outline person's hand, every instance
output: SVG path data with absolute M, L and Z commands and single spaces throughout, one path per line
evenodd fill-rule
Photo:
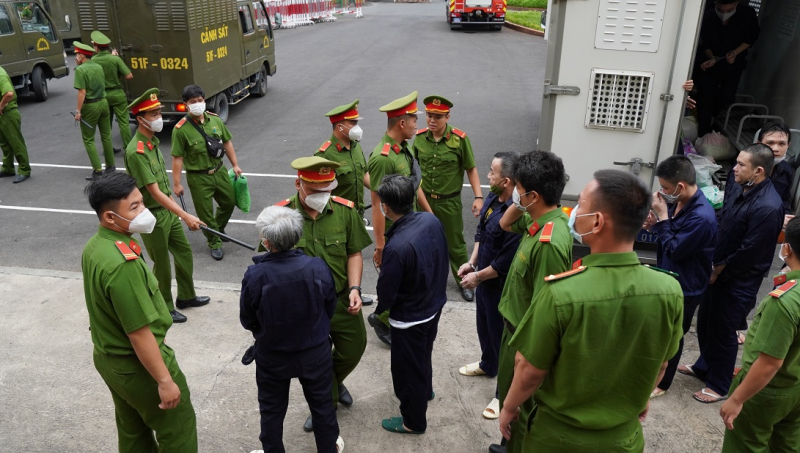
M 481 198 L 476 198 L 473 203 L 472 206 L 472 212 L 474 216 L 474 217 L 478 217 L 485 201 Z
M 519 417 L 520 411 L 519 407 L 515 408 L 512 411 L 508 406 L 504 406 L 500 411 L 499 424 L 500 431 L 502 435 L 506 440 L 510 440 L 511 436 L 511 422 L 518 421 Z
M 734 421 L 738 416 L 742 409 L 743 403 L 738 402 L 732 398 L 727 399 L 729 400 L 724 401 L 722 407 L 721 405 L 720 414 L 727 429 L 732 430 L 734 429 Z
M 380 268 L 382 261 L 382 252 L 383 248 L 376 247 L 376 248 L 373 255 L 373 262 L 376 268 Z
M 457 273 L 458 277 L 463 279 L 468 273 L 473 271 L 474 270 L 471 264 L 468 262 L 469 263 L 465 263 L 458 269 Z
M 175 408 L 179 404 L 181 393 L 179 388 L 170 378 L 169 382 L 158 384 L 158 391 L 161 402 L 158 406 L 161 409 L 166 410 Z
M 784 216 L 783 229 L 785 229 L 788 223 L 791 219 L 795 217 L 794 215 L 786 215 Z
M 701 64 L 701 69 L 705 71 L 706 70 L 714 66 L 716 62 L 716 58 L 712 58 L 706 61 Z
M 80 121 L 82 117 L 80 111 L 77 111 L 75 115 L 74 114 L 74 119 L 77 123 L 78 122 Z
M 652 212 L 654 212 L 658 219 L 668 219 L 668 211 L 667 204 L 663 198 L 660 192 L 656 192 L 653 194 L 652 207 L 651 205 Z
M 683 89 L 688 92 L 692 90 L 694 86 L 694 84 L 693 80 L 689 79 L 691 80 L 687 80 L 682 86 Z
M 232 168 L 237 178 L 241 176 L 242 172 L 241 168 L 237 165 Z
M 718 264 L 720 265 L 716 265 L 712 266 L 712 273 L 710 277 L 709 283 L 714 284 L 719 276 L 723 270 L 725 266 L 724 264 Z
M 725 57 L 728 64 L 732 64 L 735 62 L 737 55 L 738 54 L 734 51 L 731 51 L 727 53 Z
M 480 283 L 477 278 L 477 272 L 470 272 L 466 276 L 462 278 L 461 284 L 462 288 L 469 289 L 475 289 L 478 285 Z
M 206 226 L 205 222 L 200 221 L 200 219 L 188 213 L 183 219 L 187 226 L 191 231 L 196 231 L 200 229 L 200 225 Z
M 111 55 L 118 56 L 119 54 L 118 50 L 116 48 L 112 48 L 111 53 Z
M 362 307 L 362 300 L 360 295 L 357 289 L 351 289 L 349 296 L 349 305 L 347 310 L 350 315 L 358 315 Z
M 184 188 L 181 183 L 175 183 L 173 186 L 173 194 L 177 197 L 178 197 L 182 196 L 185 192 Z
M 639 415 L 639 417 L 638 417 L 640 422 L 644 422 L 649 412 L 650 406 L 650 401 L 649 399 L 645 408 Z
M 646 219 L 643 225 L 642 224 L 642 228 L 648 231 L 650 230 L 653 225 L 657 222 L 657 219 L 655 215 L 651 209 L 648 214 Z
M 696 108 L 696 102 L 691 96 L 687 96 L 686 103 L 686 107 L 691 110 Z

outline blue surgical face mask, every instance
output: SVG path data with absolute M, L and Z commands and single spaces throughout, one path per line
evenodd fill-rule
M 570 232 L 575 239 L 578 243 L 583 244 L 583 240 L 582 237 L 593 233 L 592 231 L 587 232 L 582 234 L 577 232 L 574 227 L 575 223 L 577 217 L 591 216 L 597 213 L 590 213 L 577 215 L 577 210 L 580 205 L 576 205 L 571 212 L 569 220 L 568 225 Z
M 386 215 L 386 213 L 383 207 L 383 203 L 380 203 L 379 206 L 380 211 L 383 216 L 385 217 Z

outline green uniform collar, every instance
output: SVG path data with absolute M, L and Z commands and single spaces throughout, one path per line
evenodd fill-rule
M 445 130 L 442 136 L 439 140 L 448 140 L 451 136 L 453 128 L 448 122 L 445 127 Z M 433 132 L 428 128 L 424 134 L 425 138 L 433 142 L 437 141 L 434 136 Z
M 117 240 L 121 241 L 127 245 L 132 241 L 136 241 L 131 234 L 129 237 L 129 235 L 115 231 L 100 225 L 98 228 L 98 235 L 105 239 L 111 240 L 116 242 Z
M 357 143 L 351 139 L 349 147 L 344 146 L 338 139 L 335 135 L 336 134 L 332 134 L 330 139 L 331 143 L 331 147 L 332 146 L 336 148 L 338 152 L 349 151 L 351 151 L 354 147 L 354 143 Z
M 634 252 L 624 252 L 622 253 L 606 253 L 590 254 L 583 258 L 581 264 L 589 268 L 594 267 L 611 267 L 620 266 L 639 265 L 641 264 L 636 253 Z
M 535 219 L 534 223 L 538 225 L 538 230 L 542 229 L 545 224 L 563 215 L 565 216 L 559 206 L 553 210 L 548 212 L 536 219 Z
M 789 280 L 800 280 L 800 270 L 794 270 L 785 274 L 787 282 Z
M 383 139 L 384 143 L 387 143 L 393 146 L 394 145 L 396 144 L 400 146 L 402 150 L 407 150 L 408 144 L 408 140 L 405 140 L 401 143 L 396 142 L 395 140 L 386 133 L 385 134 Z

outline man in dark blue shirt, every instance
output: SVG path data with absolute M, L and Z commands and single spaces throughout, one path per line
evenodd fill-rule
M 698 401 L 709 403 L 723 400 L 729 389 L 738 349 L 736 330 L 743 317 L 753 308 L 761 281 L 771 266 L 776 242 L 783 223 L 783 204 L 768 177 L 768 172 L 774 164 L 773 152 L 764 144 L 754 144 L 746 147 L 739 153 L 733 172 L 734 178 L 727 181 L 722 211 L 719 215 L 718 239 L 713 258 L 713 264 L 708 295 L 700 304 L 697 323 L 698 338 L 701 354 L 693 366 L 680 366 L 678 372 L 695 376 L 706 381 L 706 387 L 693 395 Z
M 684 335 L 688 332 L 695 312 L 708 286 L 718 225 L 713 207 L 696 185 L 696 173 L 691 160 L 684 156 L 671 156 L 659 164 L 655 172 L 662 190 L 653 195 L 652 210 L 644 227 L 658 236 L 657 267 L 676 273 L 684 295 L 683 330 Z M 663 395 L 670 387 L 678 366 L 684 343 L 682 338 L 677 353 L 669 362 L 663 378 L 651 394 L 651 398 Z
M 792 214 L 792 200 L 791 193 L 793 188 L 792 183 L 794 182 L 795 168 L 786 159 L 786 154 L 790 145 L 791 133 L 788 127 L 785 123 L 775 122 L 768 122 L 762 128 L 759 133 L 758 142 L 766 145 L 771 148 L 774 157 L 775 163 L 771 172 L 770 178 L 776 191 L 783 201 L 784 209 L 784 214 Z
M 433 399 L 431 356 L 442 308 L 446 302 L 446 288 L 449 270 L 449 255 L 443 227 L 436 217 L 427 212 L 413 212 L 415 189 L 411 179 L 397 174 L 384 176 L 377 192 L 380 202 L 379 208 L 393 224 L 387 233 L 377 285 L 378 304 L 375 311 L 378 315 L 390 309 L 391 342 L 391 369 L 395 394 L 400 401 L 401 416 L 382 420 L 382 427 L 390 432 L 420 434 L 427 429 L 426 413 L 428 401 Z
M 476 323 L 481 352 L 481 360 L 464 366 L 459 369 L 459 373 L 466 376 L 475 376 L 486 375 L 492 377 L 498 374 L 498 359 L 503 328 L 503 319 L 498 310 L 498 306 L 509 269 L 521 238 L 518 234 L 503 230 L 500 226 L 500 220 L 505 212 L 512 204 L 512 193 L 516 184 L 512 177 L 514 164 L 519 155 L 511 150 L 495 153 L 488 175 L 491 193 L 487 197 L 479 215 L 479 222 L 475 236 L 475 243 L 470 260 L 461 266 L 458 272 L 463 287 L 476 290 Z M 483 413 L 484 417 L 492 419 L 499 417 L 499 401 L 496 389 L 494 397 Z
M 252 332 L 256 342 L 255 349 L 256 373 L 261 419 L 261 432 L 259 438 L 266 452 L 285 452 L 282 441 L 284 420 L 288 405 L 290 380 L 295 377 L 299 378 L 314 419 L 314 434 L 318 452 L 335 453 L 343 448 L 333 403 L 332 390 L 333 373 L 330 340 L 330 321 L 334 313 L 337 299 L 335 285 L 331 271 L 322 259 L 308 256 L 294 248 L 303 233 L 303 217 L 296 211 L 283 207 L 273 206 L 265 209 L 258 217 L 256 225 L 267 254 L 253 258 L 255 264 L 248 267 L 243 279 L 240 301 L 240 320 L 243 327 Z

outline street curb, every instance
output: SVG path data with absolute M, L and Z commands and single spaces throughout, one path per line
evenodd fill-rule
M 544 37 L 544 32 L 542 31 L 536 30 L 519 25 L 511 23 L 507 21 L 503 23 L 507 27 L 519 32 L 536 36 Z

